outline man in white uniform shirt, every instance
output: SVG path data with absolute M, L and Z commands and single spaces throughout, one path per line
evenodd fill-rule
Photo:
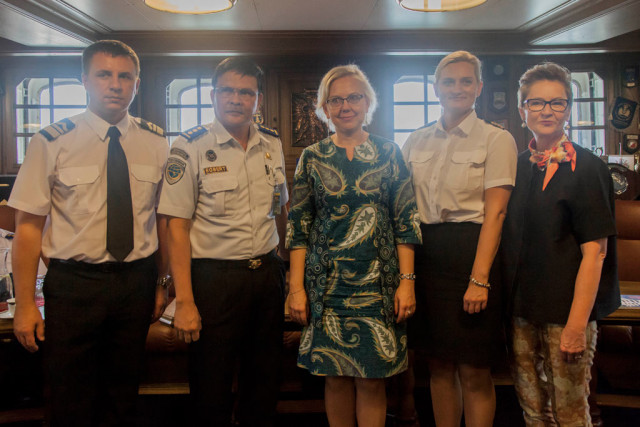
M 156 283 L 158 270 L 154 257 L 162 240 L 166 221 L 156 220 L 156 209 L 168 147 L 163 131 L 151 123 L 129 116 L 128 109 L 139 87 L 139 60 L 134 51 L 122 42 L 103 40 L 90 45 L 83 53 L 83 83 L 89 96 L 89 105 L 85 112 L 42 129 L 32 138 L 8 204 L 16 209 L 16 233 L 13 248 L 13 270 L 16 287 L 15 335 L 25 348 L 33 353 L 43 344 L 45 367 L 49 386 L 48 417 L 51 426 L 130 426 L 135 425 L 139 370 L 150 320 L 160 317 L 166 302 L 166 289 Z M 34 290 L 40 253 L 50 261 L 44 286 L 46 322 L 46 342 L 44 321 L 34 302 Z
M 159 212 L 169 217 L 169 257 L 176 288 L 176 308 L 174 324 L 179 336 L 190 344 L 190 391 L 195 403 L 196 425 L 228 426 L 231 421 L 232 404 L 231 393 L 235 365 L 239 361 L 238 384 L 239 404 L 235 419 L 243 426 L 272 426 L 278 394 L 279 370 L 282 342 L 284 265 L 275 248 L 282 246 L 287 214 L 285 204 L 288 200 L 281 143 L 276 132 L 255 124 L 252 119 L 262 102 L 262 70 L 247 58 L 233 57 L 222 61 L 213 73 L 211 95 L 215 113 L 215 122 L 185 131 L 173 144 L 167 165 Z

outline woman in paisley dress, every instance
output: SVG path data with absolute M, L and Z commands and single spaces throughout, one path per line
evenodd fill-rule
M 324 76 L 318 91 L 317 113 L 336 131 L 333 135 L 305 149 L 300 158 L 295 175 L 287 233 L 287 244 L 290 249 L 290 278 L 289 309 L 292 319 L 304 325 L 297 364 L 314 375 L 325 376 L 325 403 L 330 426 L 365 426 L 384 426 L 386 409 L 385 378 L 404 371 L 407 366 L 406 320 L 415 310 L 413 262 L 413 245 L 420 243 L 419 220 L 409 173 L 396 143 L 369 134 L 364 129 L 376 107 L 376 96 L 367 78 L 356 65 L 334 67 Z

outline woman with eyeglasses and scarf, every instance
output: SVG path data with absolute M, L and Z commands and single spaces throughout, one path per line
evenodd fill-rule
M 502 243 L 505 281 L 511 288 L 511 325 L 512 375 L 527 426 L 591 426 L 588 401 L 590 373 L 596 345 L 597 320 L 616 310 L 620 303 L 616 264 L 614 206 L 612 182 L 607 165 L 588 150 L 570 141 L 565 132 L 565 125 L 570 118 L 572 101 L 571 74 L 566 68 L 553 63 L 542 63 L 528 70 L 521 76 L 518 95 L 519 109 L 523 124 L 534 134 L 527 150 L 519 155 L 516 184 L 509 203 Z

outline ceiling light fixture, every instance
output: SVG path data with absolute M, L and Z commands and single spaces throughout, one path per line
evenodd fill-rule
M 227 10 L 233 7 L 237 0 L 144 0 L 144 3 L 148 6 L 155 9 L 166 12 L 184 14 L 206 14 L 219 12 Z
M 412 11 L 431 12 L 436 12 L 455 11 L 472 8 L 480 5 L 486 2 L 488 0 L 397 0 L 398 4 L 404 8 Z

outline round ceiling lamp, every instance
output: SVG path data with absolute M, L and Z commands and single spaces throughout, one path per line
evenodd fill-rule
M 425 12 L 434 12 L 457 11 L 472 8 L 480 5 L 486 2 L 488 0 L 397 0 L 398 4 L 407 10 Z
M 206 14 L 219 12 L 227 10 L 233 7 L 237 0 L 144 0 L 144 3 L 148 6 L 155 9 L 166 12 L 184 14 Z

